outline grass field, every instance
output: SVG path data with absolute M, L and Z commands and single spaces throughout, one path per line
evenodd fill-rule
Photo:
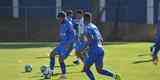
M 40 75 L 40 69 L 39 71 L 40 66 L 44 64 L 48 64 L 49 59 L 48 56 L 49 52 L 53 49 L 54 45 L 54 43 L 5 43 L 0 43 L 0 80 L 43 80 L 43 79 Z M 107 68 L 112 70 L 113 71 L 118 72 L 122 75 L 123 79 L 124 80 L 160 80 L 160 65 L 156 66 L 152 64 L 149 49 L 151 43 L 129 43 L 125 42 L 127 43 L 106 43 L 105 48 L 105 52 L 104 68 Z M 67 66 L 68 80 L 88 80 L 84 73 L 81 73 L 82 65 L 75 65 L 71 62 L 74 60 L 74 55 L 72 55 L 66 60 Z M 24 70 L 24 65 L 26 64 L 32 64 L 33 66 L 33 71 L 30 73 L 25 73 Z M 92 67 L 92 71 L 93 70 L 95 75 L 96 75 L 97 80 L 110 80 L 112 79 L 97 74 L 94 67 Z M 56 75 L 55 75 L 53 80 L 57 80 L 60 75 L 60 69 L 58 63 L 56 66 Z

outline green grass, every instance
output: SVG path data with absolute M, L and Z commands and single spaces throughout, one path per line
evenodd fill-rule
M 39 71 L 40 66 L 44 64 L 48 64 L 49 62 L 48 53 L 52 50 L 54 46 L 52 45 L 55 43 L 26 43 L 20 44 L 16 43 L 14 44 L 4 43 L 0 43 L 0 80 L 43 80 L 43 79 L 40 75 L 40 69 Z M 113 71 L 121 74 L 123 78 L 123 80 L 160 80 L 160 65 L 156 66 L 152 64 L 149 49 L 151 43 L 107 43 L 105 46 L 105 54 L 104 67 Z M 68 80 L 88 80 L 88 79 L 85 74 L 80 72 L 82 68 L 82 65 L 76 65 L 72 64 L 72 60 L 73 61 L 75 56 L 73 55 L 66 60 L 68 76 Z M 110 78 L 102 76 L 96 73 L 95 67 L 92 67 L 92 70 L 96 76 L 97 80 L 111 80 Z M 24 70 L 24 65 L 26 64 L 32 64 L 33 66 L 33 71 L 30 73 L 25 73 Z M 60 75 L 58 75 L 60 73 L 60 69 L 58 63 L 57 64 L 56 71 L 57 75 L 56 75 L 55 75 L 53 80 L 57 80 Z

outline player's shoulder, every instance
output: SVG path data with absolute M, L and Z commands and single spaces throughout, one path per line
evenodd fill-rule
M 90 23 L 87 28 L 92 30 L 97 29 L 97 26 L 95 24 L 91 23 Z
M 97 26 L 95 24 L 91 23 L 92 28 L 97 28 Z

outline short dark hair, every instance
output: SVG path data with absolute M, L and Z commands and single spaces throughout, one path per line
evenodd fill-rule
M 59 12 L 57 16 L 58 18 L 62 17 L 66 17 L 66 13 L 64 11 L 60 11 L 62 12 Z
M 89 12 L 85 12 L 84 15 L 84 19 L 90 21 L 92 21 L 92 14 Z
M 70 15 L 74 13 L 73 12 L 72 10 L 66 10 L 67 17 L 68 16 Z
M 76 12 L 76 13 L 81 14 L 85 13 L 84 12 L 82 9 L 78 9 Z

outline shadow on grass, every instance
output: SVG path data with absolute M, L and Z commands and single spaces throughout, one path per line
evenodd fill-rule
M 140 54 L 137 56 L 142 57 L 147 56 L 151 56 L 151 54 Z
M 66 67 L 73 67 L 78 65 L 71 64 L 70 65 L 66 65 Z M 55 66 L 55 68 L 60 68 L 60 66 Z
M 145 63 L 152 62 L 152 59 L 147 59 L 149 60 L 141 60 L 133 62 L 133 64 L 138 64 Z
M 39 80 L 52 80 L 50 79 L 44 79 L 43 77 L 40 79 L 36 79 Z M 51 79 L 54 80 L 61 80 L 59 79 Z
M 40 79 L 36 79 L 39 80 L 51 80 L 49 79 L 43 79 L 43 77 L 39 75 L 40 76 L 37 75 L 35 75 L 28 78 L 33 78 L 31 79 L 36 78 L 42 78 Z M 52 76 L 55 77 L 60 76 L 62 74 L 60 73 L 56 73 Z M 72 74 L 76 73 L 80 73 L 82 72 L 78 72 L 74 71 L 75 72 L 71 71 L 73 72 L 67 72 L 67 74 Z M 59 80 L 58 78 L 57 80 Z M 54 80 L 55 80 L 55 79 L 54 78 Z
M 45 56 L 43 57 L 36 57 L 36 59 L 49 59 L 49 56 Z
M 36 43 L 32 42 L 24 43 L 19 42 L 21 43 L 0 43 L 0 49 L 15 49 L 28 48 L 35 48 L 48 47 L 55 47 L 56 45 L 56 43 L 47 43 L 43 42 L 45 43 L 41 42 L 42 43 L 34 42 Z
M 24 72 L 26 71 L 20 73 L 25 74 L 29 74 L 33 72 Z
M 29 77 L 30 78 L 38 78 L 43 76 L 40 75 L 36 75 Z

